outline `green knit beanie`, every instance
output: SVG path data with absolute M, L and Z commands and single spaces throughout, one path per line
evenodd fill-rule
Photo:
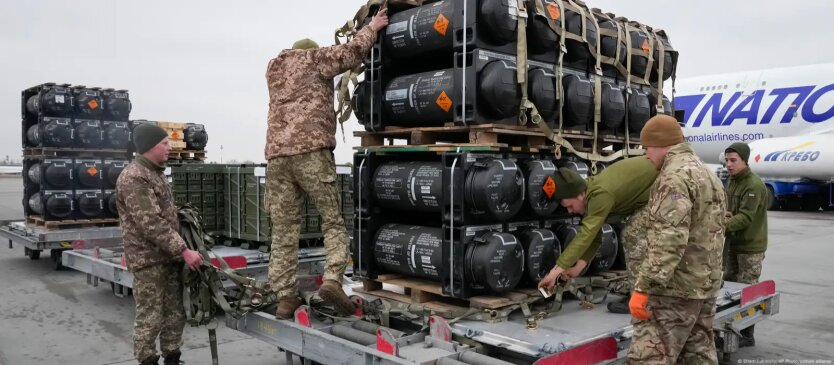
M 135 127 L 133 133 L 134 143 L 137 154 L 142 154 L 153 148 L 155 146 L 165 138 L 168 137 L 168 133 L 163 129 L 156 125 L 148 123 L 144 123 Z
M 586 190 L 586 181 L 575 171 L 569 168 L 561 167 L 553 176 L 556 185 L 556 189 L 554 194 L 554 198 L 559 199 L 574 198 Z
M 730 145 L 725 151 L 725 153 L 732 152 L 736 152 L 745 163 L 748 163 L 748 159 L 750 154 L 750 150 L 749 146 L 745 143 L 741 142 L 737 142 Z
M 304 38 L 304 39 L 299 40 L 294 43 L 292 48 L 295 49 L 308 49 L 319 48 L 318 44 L 314 41 L 308 38 Z

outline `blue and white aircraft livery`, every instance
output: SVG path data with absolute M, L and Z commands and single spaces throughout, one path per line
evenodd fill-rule
M 749 143 L 751 147 L 750 165 L 753 170 L 764 177 L 803 178 L 828 181 L 834 177 L 834 63 L 697 77 L 678 81 L 674 108 L 684 111 L 685 135 L 699 156 L 708 163 L 720 163 L 721 154 L 730 144 L 740 141 Z

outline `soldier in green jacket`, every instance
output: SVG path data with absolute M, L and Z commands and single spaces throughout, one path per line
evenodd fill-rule
M 749 146 L 744 143 L 734 143 L 725 150 L 725 157 L 726 167 L 730 175 L 726 191 L 729 213 L 729 217 L 726 223 L 727 234 L 725 247 L 724 280 L 749 284 L 758 283 L 767 246 L 767 214 L 768 194 L 767 189 L 760 177 L 751 171 L 747 163 L 750 152 Z M 742 337 L 739 342 L 740 347 L 755 346 L 754 325 L 741 331 Z
M 693 149 L 684 140 L 681 128 L 674 118 L 664 115 L 657 115 L 648 121 L 641 132 L 641 143 L 646 149 L 646 154 L 661 171 L 651 189 L 647 206 L 649 213 L 648 225 L 645 233 L 648 238 L 646 257 L 638 273 L 629 305 L 634 320 L 633 335 L 627 358 L 628 364 L 673 364 L 678 363 L 717 364 L 713 330 L 716 299 L 721 283 L 725 212 L 727 206 L 722 184 L 715 174 L 695 155 Z
M 570 278 L 580 275 L 597 253 L 601 240 L 601 227 L 610 216 L 628 217 L 634 215 L 626 227 L 624 236 L 636 238 L 625 240 L 625 251 L 631 279 L 633 268 L 639 267 L 640 258 L 645 250 L 645 240 L 637 238 L 644 235 L 635 234 L 640 221 L 645 214 L 633 214 L 646 205 L 650 186 L 658 175 L 657 168 L 644 156 L 623 159 L 611 165 L 598 175 L 590 177 L 587 182 L 574 170 L 562 168 L 553 176 L 557 186 L 555 195 L 570 214 L 584 215 L 578 233 L 558 259 L 553 269 L 540 281 L 539 286 L 550 290 L 561 276 Z M 611 312 L 628 314 L 627 297 L 621 302 L 612 302 L 607 306 Z

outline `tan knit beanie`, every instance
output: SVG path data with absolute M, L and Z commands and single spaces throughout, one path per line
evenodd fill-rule
M 681 127 L 675 118 L 664 114 L 658 114 L 647 121 L 640 134 L 640 142 L 645 147 L 666 147 L 685 142 Z

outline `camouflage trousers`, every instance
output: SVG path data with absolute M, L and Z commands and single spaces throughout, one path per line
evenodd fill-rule
M 765 257 L 765 253 L 745 254 L 730 252 L 725 258 L 725 265 L 724 280 L 748 284 L 754 284 L 758 283 L 761 273 L 762 267 L 762 263 Z
M 156 354 L 156 340 L 158 336 L 163 356 L 179 350 L 183 343 L 182 338 L 183 331 L 186 321 L 182 299 L 183 291 L 181 276 L 183 263 L 155 265 L 134 272 L 133 291 L 136 308 L 133 339 L 135 357 L 140 362 Z
M 626 266 L 628 273 L 628 280 L 625 288 L 619 289 L 629 295 L 633 290 L 633 285 L 636 280 L 638 270 L 644 261 L 648 245 L 646 230 L 648 226 L 649 210 L 646 205 L 632 214 L 628 219 L 622 232 Z
M 297 276 L 299 235 L 301 230 L 302 211 L 305 195 L 315 204 L 321 216 L 321 223 L 326 253 L 324 280 L 333 280 L 340 283 L 348 262 L 349 248 L 349 239 L 341 213 L 339 191 L 336 182 L 335 164 L 332 153 L 325 149 L 298 155 L 274 158 L 268 161 L 267 168 L 266 207 L 270 212 L 272 223 L 272 241 L 268 277 L 272 287 L 280 298 L 298 296 Z
M 654 295 L 650 295 L 647 307 L 651 313 L 650 318 L 644 321 L 636 321 L 633 326 L 634 331 L 631 344 L 628 350 L 627 359 L 627 364 L 717 364 L 717 359 L 713 331 L 713 321 L 715 314 L 715 299 L 691 299 Z

